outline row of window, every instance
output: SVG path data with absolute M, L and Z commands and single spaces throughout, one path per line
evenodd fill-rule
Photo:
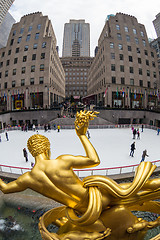
M 69 80 L 67 79 L 72 80 L 80 80 L 78 79 L 83 80 L 84 79 L 85 80 L 88 78 L 86 77 L 65 77 L 66 80 Z
M 116 84 L 116 78 L 117 77 L 113 76 L 111 78 L 112 83 L 115 84 Z M 125 85 L 125 78 L 123 77 L 121 77 L 121 84 L 124 85 Z M 131 78 L 130 81 L 130 85 L 134 86 L 134 79 Z M 139 80 L 139 86 L 142 87 L 143 87 L 143 80 Z M 151 86 L 151 82 L 149 81 L 147 81 L 147 87 L 150 88 Z
M 35 35 L 34 39 L 36 40 L 40 39 L 39 38 L 40 33 L 38 32 L 39 33 L 35 33 Z M 26 37 L 26 42 L 28 42 L 31 38 L 31 34 L 28 34 Z M 19 38 L 18 36 L 17 44 L 21 43 L 22 39 L 22 36 L 20 36 Z M 15 40 L 13 37 L 10 42 L 10 46 L 12 46 Z
M 24 46 L 24 51 L 28 51 L 29 50 L 29 46 L 27 45 Z M 38 47 L 38 43 L 34 43 L 33 48 L 33 49 L 37 49 Z M 46 44 L 48 43 L 44 42 L 43 42 L 41 46 L 42 48 L 46 48 Z M 19 53 L 20 49 L 18 46 L 15 51 L 15 53 Z M 12 49 L 8 50 L 8 55 L 11 55 L 12 50 L 10 50 Z M 1 58 L 2 57 L 6 56 L 5 55 L 5 52 L 2 52 Z
M 34 26 L 29 26 L 28 28 L 28 32 L 31 32 L 33 27 Z M 41 28 L 41 24 L 38 24 L 37 26 L 37 30 L 40 30 Z M 24 28 L 21 28 L 19 33 L 22 34 L 23 34 L 24 30 Z M 14 30 L 12 35 L 15 36 L 17 31 L 15 30 Z
M 117 33 L 117 38 L 118 40 L 122 40 L 122 35 L 119 33 Z M 126 35 L 126 41 L 129 42 L 131 41 L 131 39 L 129 35 Z M 138 44 L 139 44 L 139 40 L 136 36 L 135 38 L 135 43 Z M 143 45 L 145 48 L 146 44 L 146 42 L 143 38 L 142 40 Z
M 25 55 L 24 57 L 23 55 L 22 62 L 26 62 L 27 60 L 27 55 Z M 41 53 L 40 59 L 45 59 L 45 53 Z M 32 54 L 32 60 L 36 60 L 36 54 Z M 9 66 L 10 65 L 10 61 L 9 58 L 6 62 L 6 66 Z M 18 62 L 18 58 L 14 58 L 14 64 L 17 64 Z M 0 62 L 0 68 L 3 67 L 3 62 Z
M 124 28 L 125 32 L 129 32 L 129 28 L 126 26 L 124 26 Z M 137 36 L 137 31 L 134 27 L 132 30 L 135 36 L 136 34 Z M 116 24 L 116 28 L 119 32 L 120 28 L 120 25 L 118 24 Z M 140 31 L 140 34 L 143 38 L 144 36 L 144 32 L 142 31 Z
M 24 74 L 25 74 L 26 70 L 26 67 L 22 67 L 21 69 L 21 73 Z M 39 69 L 40 71 L 44 71 L 44 64 L 41 64 Z M 35 72 L 35 65 L 32 65 L 31 68 L 30 72 L 31 70 L 31 72 Z M 12 74 L 12 75 L 16 75 L 17 71 L 17 69 L 13 69 Z M 6 70 L 5 73 L 5 77 L 8 77 L 8 70 Z M 0 78 L 2 78 L 2 72 L 0 72 Z
M 72 76 L 73 74 L 73 76 L 77 75 L 77 76 L 81 75 L 81 76 L 85 75 L 86 77 L 87 73 L 88 72 L 79 72 L 81 73 L 78 72 L 74 73 L 76 72 L 71 73 L 73 72 L 68 72 L 70 73 L 66 72 L 65 75 L 68 76 L 68 75 Z
M 66 86 L 66 91 L 67 89 L 74 90 L 87 90 L 87 89 L 86 85 L 85 87 L 79 86 L 81 87 L 77 86 L 77 87 L 70 86 L 68 89 Z
M 122 61 L 124 60 L 124 55 L 123 54 L 119 54 L 119 60 L 123 60 Z M 133 57 L 132 56 L 128 56 L 128 58 L 129 62 L 133 62 Z M 115 59 L 115 53 L 111 53 L 111 59 Z M 147 58 L 145 61 L 147 66 L 151 65 L 149 64 L 149 60 Z M 138 63 L 141 64 L 142 62 L 141 58 L 138 58 Z M 152 61 L 152 66 L 155 67 L 156 67 L 155 63 L 156 62 Z
M 116 65 L 115 64 L 111 64 L 111 71 L 116 71 Z M 134 68 L 133 67 L 129 67 L 129 71 L 130 73 L 134 73 Z M 123 72 L 124 72 L 124 65 L 120 65 L 120 71 Z M 143 72 L 141 68 L 137 69 L 139 70 L 139 75 L 143 75 Z M 147 70 L 147 76 L 150 76 L 150 70 Z M 153 72 L 153 77 L 156 78 L 156 72 Z
M 114 49 L 115 45 L 113 42 L 110 42 L 110 48 L 113 49 Z M 118 44 L 118 46 L 119 50 L 123 50 L 123 45 L 122 44 Z M 136 48 L 136 52 L 140 54 L 141 52 L 140 48 Z M 128 50 L 128 51 L 132 51 L 132 47 L 131 46 L 127 46 Z M 144 50 L 144 53 L 147 57 L 148 55 L 148 51 L 146 50 Z M 154 57 L 154 53 L 152 52 L 151 51 L 151 56 Z
M 44 82 L 44 77 L 39 77 L 39 84 L 43 84 Z M 35 83 L 35 79 L 34 78 L 30 78 L 30 85 L 34 85 Z M 25 79 L 21 79 L 21 86 L 25 86 Z M 8 87 L 8 82 L 5 82 L 4 84 L 4 88 L 7 89 Z M 16 81 L 12 81 L 12 87 L 16 87 Z

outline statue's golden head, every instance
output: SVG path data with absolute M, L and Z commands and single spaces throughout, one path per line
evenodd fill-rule
M 50 150 L 50 143 L 48 138 L 44 136 L 39 134 L 34 134 L 36 135 L 33 135 L 28 139 L 27 146 L 29 150 L 33 157 L 35 157 L 43 153 L 48 153 Z

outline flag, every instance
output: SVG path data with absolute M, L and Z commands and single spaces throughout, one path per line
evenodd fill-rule
M 20 98 L 19 89 L 18 92 L 18 101 Z
M 105 97 L 108 89 L 108 86 L 106 89 L 103 97 Z
M 124 89 L 123 87 L 122 97 L 124 97 L 125 93 L 124 94 Z
M 135 89 L 134 98 L 135 100 L 136 98 L 136 91 Z
M 117 92 L 116 93 L 118 99 L 118 86 L 117 88 Z

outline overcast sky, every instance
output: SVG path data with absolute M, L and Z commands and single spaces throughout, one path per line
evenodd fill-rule
M 15 19 L 18 22 L 22 16 L 26 14 L 35 12 L 40 11 L 44 15 L 48 15 L 48 16 L 52 23 L 53 27 L 57 40 L 57 44 L 60 50 L 60 57 L 62 50 L 63 38 L 64 24 L 68 22 L 71 19 L 85 19 L 85 22 L 90 24 L 90 36 L 91 56 L 94 56 L 94 50 L 98 43 L 98 39 L 105 23 L 106 16 L 110 14 L 115 14 L 119 12 L 131 15 L 136 17 L 139 23 L 144 24 L 149 38 L 156 38 L 155 30 L 152 22 L 160 11 L 160 0 L 149 1 L 147 0 L 26 0 L 15 0 L 12 6 L 9 11 Z

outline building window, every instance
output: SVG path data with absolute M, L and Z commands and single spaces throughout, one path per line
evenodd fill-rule
M 114 47 L 114 43 L 112 42 L 110 42 L 110 48 L 113 49 Z
M 132 85 L 133 87 L 134 83 L 134 79 L 130 79 L 130 85 Z
M 26 69 L 26 67 L 22 67 L 21 73 L 24 74 Z
M 125 32 L 129 32 L 128 27 L 126 25 L 124 28 Z
M 43 84 L 44 82 L 44 77 L 39 77 L 39 84 Z
M 140 49 L 138 48 L 136 48 L 137 53 L 140 53 Z
M 2 76 L 2 72 L 0 72 L 0 79 Z
M 124 58 L 123 54 L 119 54 L 119 58 L 120 60 L 124 60 Z
M 15 87 L 16 84 L 15 81 L 12 81 L 12 87 Z
M 142 75 L 143 74 L 142 69 L 143 68 L 139 68 L 139 75 Z
M 139 42 L 138 38 L 135 38 L 135 43 L 138 44 L 139 44 Z
M 112 83 L 115 84 L 116 82 L 116 77 L 112 76 Z
M 151 56 L 154 57 L 154 53 L 152 52 L 151 51 Z
M 152 61 L 152 66 L 155 67 L 156 67 L 155 62 Z
M 3 65 L 3 62 L 0 62 L 0 69 Z
M 123 72 L 124 72 L 124 65 L 120 65 L 120 71 Z
M 133 29 L 133 32 L 136 36 L 137 32 L 136 29 Z
M 14 37 L 16 33 L 16 29 L 15 31 L 14 29 L 12 37 L 13 35 Z
M 32 26 L 29 26 L 28 31 L 28 32 L 32 31 Z
M 44 71 L 44 64 L 41 64 L 40 67 L 40 71 Z
M 8 52 L 8 55 L 11 55 L 11 48 Z
M 133 62 L 133 57 L 131 56 L 129 56 L 129 62 Z
M 4 83 L 4 88 L 7 89 L 7 82 Z
M 115 71 L 116 69 L 115 64 L 111 64 L 111 71 Z
M 13 69 L 12 75 L 16 75 L 16 69 Z
M 143 87 L 143 80 L 139 80 L 139 86 L 142 87 Z
M 128 51 L 132 51 L 132 50 L 131 46 L 128 46 Z
M 2 52 L 1 58 L 2 57 L 6 56 L 5 55 L 5 52 Z
M 14 58 L 14 64 L 17 64 L 18 60 L 18 58 Z
M 24 86 L 25 84 L 25 79 L 21 79 L 21 86 Z
M 156 78 L 156 72 L 153 72 L 153 77 Z
M 27 60 L 27 56 L 23 56 L 23 62 L 26 62 Z
M 149 60 L 146 60 L 146 65 L 149 66 Z
M 26 38 L 26 41 L 29 41 L 31 36 L 29 33 Z
M 5 73 L 5 77 L 8 77 L 8 70 L 6 70 Z
M 134 71 L 133 67 L 129 67 L 129 69 L 130 73 L 134 73 Z
M 33 54 L 32 56 L 32 60 L 36 60 L 36 54 Z
M 148 55 L 148 51 L 146 50 L 144 50 L 144 53 L 147 57 Z
M 146 41 L 144 40 L 142 40 L 144 46 L 146 46 Z
M 30 85 L 34 85 L 34 78 L 30 78 Z
M 115 53 L 111 53 L 111 59 L 115 59 Z
M 142 31 L 140 31 L 141 36 L 144 37 L 144 32 Z
M 24 28 L 21 28 L 20 30 L 20 34 L 23 34 L 24 30 Z
M 22 37 L 19 37 L 17 43 L 20 43 L 22 39 Z
M 45 59 L 45 53 L 41 53 L 41 59 Z
M 119 30 L 120 30 L 120 26 L 117 24 L 116 25 L 116 29 Z
M 36 42 L 33 46 L 33 49 L 37 49 L 38 44 Z
M 7 60 L 6 62 L 6 66 L 8 66 L 10 64 L 10 60 Z
M 117 38 L 118 40 L 122 40 L 122 37 L 120 33 L 117 33 Z
M 138 58 L 138 63 L 141 64 L 142 63 L 141 58 Z
M 123 45 L 122 44 L 118 44 L 118 46 L 119 50 L 123 50 Z
M 121 84 L 123 84 L 124 86 L 125 82 L 125 78 L 123 77 L 121 77 Z
M 126 35 L 126 41 L 129 42 L 130 42 L 130 36 L 128 35 Z
M 147 83 L 147 87 L 150 88 L 151 86 L 151 84 L 149 80 Z
M 150 76 L 150 70 L 147 70 L 147 76 Z
M 41 24 L 38 24 L 37 27 L 38 30 L 40 30 L 41 26 Z
M 31 68 L 31 72 L 35 72 L 35 65 L 32 65 Z
M 14 39 L 11 39 L 10 44 L 10 46 L 12 46 L 14 41 Z
M 30 46 L 26 45 L 24 47 L 24 51 L 28 51 L 29 47 Z
M 16 51 L 14 52 L 19 53 L 19 48 L 16 48 Z
M 46 42 L 43 42 L 42 44 L 42 48 L 46 48 Z
M 35 39 L 39 39 L 39 33 L 36 33 L 35 35 Z

